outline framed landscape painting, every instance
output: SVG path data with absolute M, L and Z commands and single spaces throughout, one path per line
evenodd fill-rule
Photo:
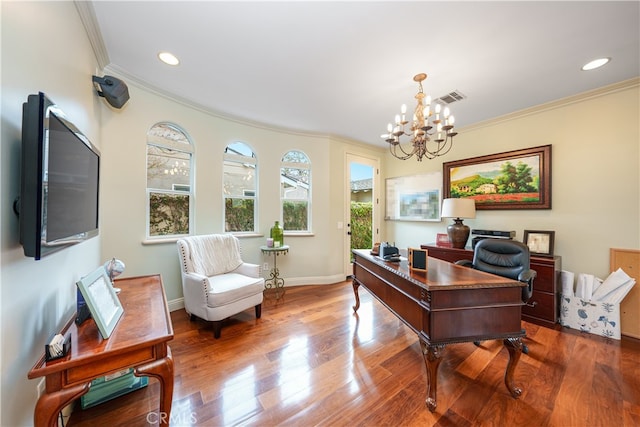
M 551 145 L 530 148 L 443 163 L 443 181 L 444 193 L 443 198 L 474 198 L 477 210 L 504 209 L 551 209 Z

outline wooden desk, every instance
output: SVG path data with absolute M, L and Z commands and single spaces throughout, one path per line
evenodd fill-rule
M 161 277 L 157 275 L 118 279 L 115 284 L 121 289 L 119 297 L 124 309 L 123 314 L 110 337 L 104 341 L 101 336 L 93 319 L 87 320 L 79 326 L 74 323 L 75 315 L 67 324 L 61 333 L 71 334 L 71 349 L 68 355 L 61 359 L 45 362 L 44 353 L 28 374 L 28 378 L 32 379 L 44 376 L 46 380 L 46 391 L 39 399 L 35 407 L 34 420 L 35 426 L 57 426 L 57 414 L 67 405 L 89 391 L 91 380 L 127 368 L 134 368 L 135 376 L 152 376 L 160 381 L 160 408 L 156 418 L 163 424 L 169 423 L 173 391 L 173 361 L 168 343 L 173 337 L 173 330 Z
M 525 332 L 521 327 L 521 287 L 526 284 L 453 264 L 448 262 L 428 257 L 428 272 L 410 271 L 406 260 L 397 263 L 387 262 L 376 256 L 370 255 L 368 250 L 354 250 L 353 285 L 356 302 L 354 311 L 358 310 L 360 304 L 358 292 L 359 286 L 363 286 L 408 326 L 418 334 L 424 358 L 428 379 L 426 404 L 432 412 L 436 409 L 437 371 L 446 344 L 502 339 L 509 353 L 509 360 L 505 373 L 505 384 L 512 396 L 517 398 L 522 390 L 514 386 L 513 375 L 522 352 L 522 340 Z
M 534 281 L 533 293 L 527 305 L 522 307 L 522 319 L 551 328 L 559 328 L 560 306 L 560 295 L 561 285 L 560 274 L 562 266 L 560 256 L 548 257 L 530 256 L 530 268 L 537 272 L 537 276 Z M 441 247 L 430 244 L 420 246 L 428 251 L 428 256 L 451 262 L 455 262 L 462 259 L 473 260 L 474 253 L 472 249 L 460 249 Z

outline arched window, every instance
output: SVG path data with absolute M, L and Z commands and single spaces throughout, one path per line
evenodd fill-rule
M 192 173 L 193 147 L 187 134 L 175 124 L 167 123 L 157 123 L 147 132 L 147 238 L 188 235 L 191 229 L 193 202 L 193 182 Z
M 293 150 L 288 152 L 282 157 L 280 178 L 281 198 L 281 213 L 284 230 L 290 232 L 311 232 L 311 165 L 308 157 L 302 152 Z
M 257 160 L 253 151 L 247 144 L 240 142 L 235 142 L 228 145 L 225 149 L 224 155 L 223 178 L 224 214 L 224 231 L 229 232 L 255 232 L 256 228 L 257 196 Z

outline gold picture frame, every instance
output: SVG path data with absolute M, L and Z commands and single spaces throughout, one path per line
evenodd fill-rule
M 551 209 L 551 145 L 541 146 L 448 162 L 443 163 L 443 198 L 470 198 L 474 199 L 477 210 L 520 209 Z

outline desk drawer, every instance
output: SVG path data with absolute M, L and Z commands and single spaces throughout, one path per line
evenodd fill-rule
M 93 360 L 90 364 L 69 368 L 66 372 L 66 385 L 82 382 L 86 382 L 107 374 L 116 371 L 136 366 L 155 360 L 154 347 L 147 347 L 134 351 L 125 353 L 121 355 L 116 355 L 100 360 Z
M 528 316 L 553 323 L 557 323 L 556 297 L 554 294 L 546 293 L 538 291 L 534 291 L 532 296 L 528 303 L 528 304 L 532 304 L 536 303 L 534 307 L 528 305 L 522 306 L 522 314 Z

